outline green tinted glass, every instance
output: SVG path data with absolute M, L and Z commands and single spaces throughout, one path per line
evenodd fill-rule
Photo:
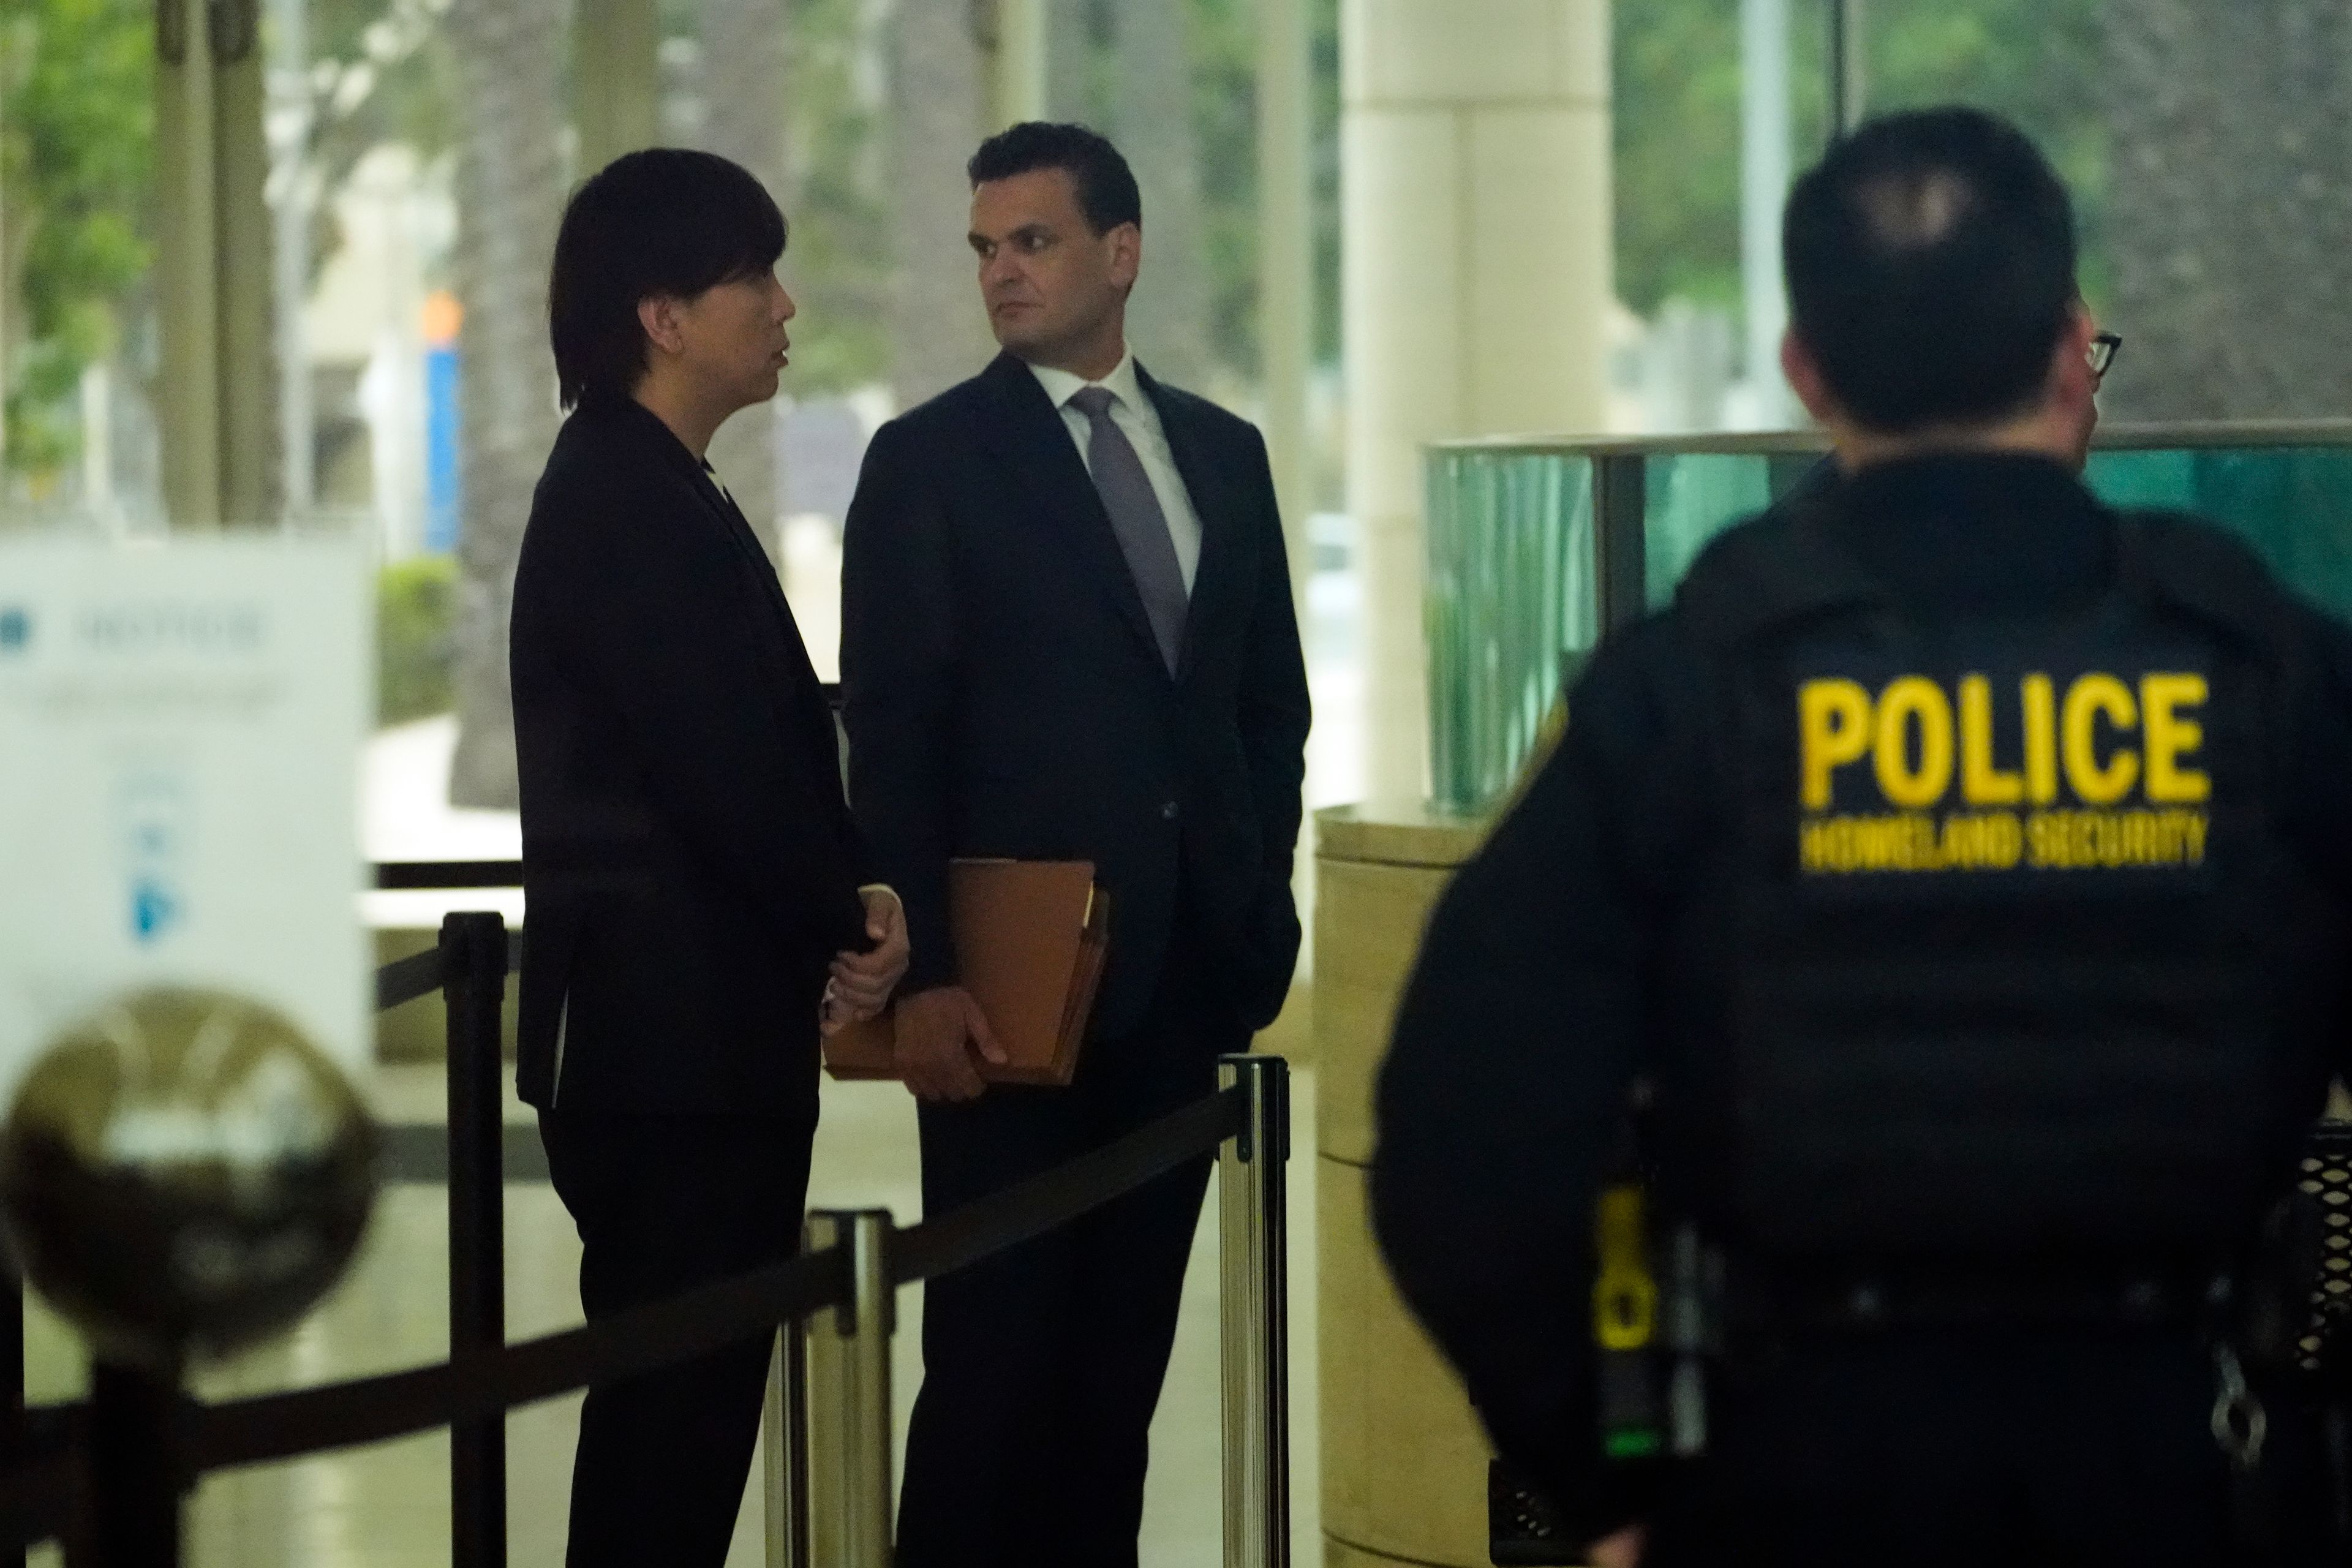
M 1440 453 L 1429 465 L 1424 610 L 1429 649 L 1433 798 L 1442 805 L 1474 810 L 1507 790 L 1560 689 L 1563 661 L 1590 652 L 1600 632 L 1595 577 L 1592 463 L 1574 455 Z
M 1476 811 L 1507 793 L 1533 746 L 1544 716 L 1601 634 L 1592 453 L 1574 448 L 1464 447 L 1438 447 L 1430 454 L 1427 598 L 1433 799 L 1453 810 Z M 2179 509 L 2202 515 L 2247 541 L 2294 590 L 2336 614 L 2352 619 L 2352 429 L 2342 444 L 2303 440 L 2305 426 L 2280 444 L 2219 445 L 2237 431 L 2215 430 L 2216 445 L 2137 445 L 2095 454 L 2086 478 L 2110 505 Z M 1643 454 L 1643 584 L 1651 607 L 1663 607 L 1709 539 L 1780 496 L 1822 459 L 1805 443 L 1727 441 L 1737 450 L 1659 450 Z

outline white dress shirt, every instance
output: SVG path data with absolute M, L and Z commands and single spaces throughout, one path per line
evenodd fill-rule
M 1157 409 L 1141 387 L 1131 351 L 1124 354 L 1117 367 L 1098 382 L 1090 383 L 1070 372 L 1032 363 L 1030 367 L 1055 406 L 1090 472 L 1090 420 L 1083 411 L 1071 405 L 1070 399 L 1089 385 L 1101 385 L 1112 393 L 1111 418 L 1137 451 L 1169 527 L 1188 595 L 1193 587 L 1201 549 L 1202 524 L 1178 470 Z

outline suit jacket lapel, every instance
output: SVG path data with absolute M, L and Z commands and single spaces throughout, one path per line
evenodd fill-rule
M 999 417 L 987 423 L 982 437 L 1013 468 L 1024 489 L 1049 517 L 1055 529 L 1091 563 L 1094 575 L 1157 665 L 1164 667 L 1148 616 L 1108 513 L 1058 411 L 1027 366 L 1010 353 L 1001 355 L 983 374 L 999 405 Z
M 816 734 L 816 718 L 823 718 L 822 736 L 829 746 L 833 740 L 829 715 L 808 712 L 806 698 L 819 689 L 814 668 L 774 566 L 741 511 L 713 477 L 657 416 L 631 400 L 624 409 L 641 438 L 652 445 L 694 497 L 711 525 L 729 537 L 751 576 L 758 581 L 777 619 L 777 627 L 790 668 L 767 672 L 772 676 L 772 697 L 786 724 L 799 722 Z
M 692 493 L 714 526 L 724 531 L 761 584 L 772 606 L 792 623 L 790 609 L 775 568 L 747 520 L 712 476 L 655 415 L 632 400 L 625 404 L 625 412 L 643 439 L 650 443 Z
M 1219 630 L 1234 600 L 1234 574 L 1244 565 L 1236 557 L 1235 524 L 1223 475 L 1204 452 L 1197 432 L 1181 404 L 1138 363 L 1138 381 L 1156 408 L 1177 468 L 1201 527 L 1202 535 L 1178 673 L 1180 681 L 1189 673 L 1202 648 Z

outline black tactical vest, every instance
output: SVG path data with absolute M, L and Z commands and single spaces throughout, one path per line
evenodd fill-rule
M 1694 570 L 1676 604 L 1717 680 L 1708 734 L 1727 833 L 1683 923 L 1666 1050 L 1700 1216 L 1737 1249 L 1763 1259 L 2001 1270 L 2227 1259 L 2290 1184 L 2300 1135 L 2318 1110 L 2340 1007 L 2344 924 L 2284 843 L 2278 821 L 2289 715 L 2303 675 L 2281 590 L 2233 542 L 2184 519 L 2120 518 L 2116 580 L 2095 602 L 2016 621 L 1933 621 L 1907 615 L 1814 524 L 1780 516 L 1727 537 Z

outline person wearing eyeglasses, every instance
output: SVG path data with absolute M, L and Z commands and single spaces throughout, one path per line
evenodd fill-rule
M 2085 468 L 2100 414 L 2095 401 L 2121 348 L 2123 337 L 2110 331 L 2095 331 L 2084 354 L 2091 376 L 2091 398 L 2078 403 L 2074 409 L 2074 434 L 2067 444 L 2072 469 L 2079 474 Z M 1800 506 L 1825 498 L 1843 472 L 1838 457 L 1833 451 L 1801 476 L 1783 498 L 1783 507 Z
M 1561 745 L 1439 903 L 1402 1000 L 1378 1090 L 1372 1222 L 1398 1287 L 1458 1373 L 1504 1460 L 1557 1509 L 1562 1544 L 1606 1568 L 2339 1564 L 2321 1416 L 2294 1363 L 2310 1302 L 2270 1244 L 2331 1076 L 2352 1067 L 2352 628 L 2293 598 L 2242 545 L 2194 518 L 2109 510 L 2080 479 L 2099 383 L 2117 352 L 2080 300 L 2070 199 L 2044 157 L 2012 126 L 1957 108 L 1889 116 L 1844 137 L 1792 191 L 1785 222 L 1789 381 L 1833 442 L 1836 483 L 1726 532 L 1696 563 L 1670 607 L 1610 641 L 1583 669 Z

